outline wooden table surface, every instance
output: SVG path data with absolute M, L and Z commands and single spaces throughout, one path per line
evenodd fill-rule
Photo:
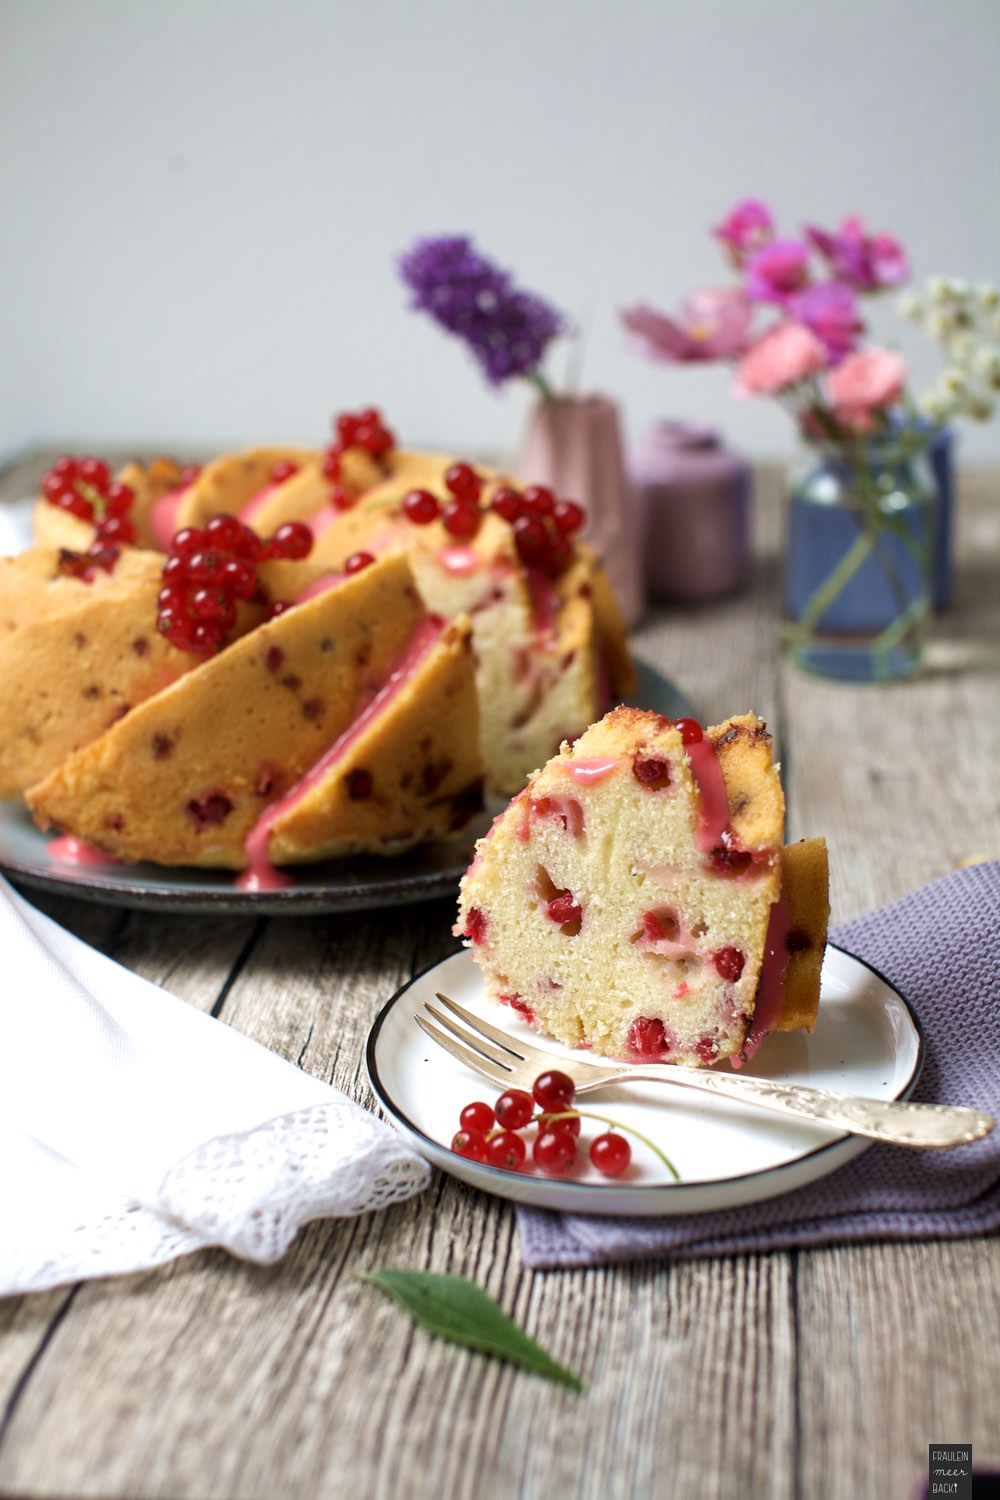
M 437 1175 L 423 1196 L 381 1214 L 308 1226 L 279 1265 L 262 1270 L 212 1250 L 157 1271 L 0 1301 L 0 1495 L 170 1497 L 197 1500 L 310 1500 L 328 1497 L 689 1497 L 907 1497 L 926 1474 L 928 1442 L 972 1442 L 976 1463 L 1000 1466 L 1000 1246 L 996 1239 L 856 1246 L 621 1268 L 529 1273 L 521 1266 L 512 1207 Z M 824 833 L 831 844 L 833 921 L 868 910 L 976 856 L 1000 856 L 1000 691 L 1000 474 L 978 470 L 962 475 L 955 607 L 940 619 L 924 675 L 907 685 L 856 688 L 810 680 L 781 665 L 776 648 L 780 475 L 759 474 L 757 558 L 751 590 L 714 607 L 658 610 L 635 635 L 636 651 L 684 687 L 709 722 L 752 707 L 775 730 L 784 766 L 791 838 Z M 38 903 L 89 942 L 372 1107 L 362 1049 L 375 1010 L 407 978 L 452 948 L 450 899 L 384 912 L 278 920 L 161 915 L 44 897 Z M 429 1268 L 469 1274 L 587 1383 L 583 1397 L 429 1337 L 358 1275 L 379 1267 Z M 38 454 L 10 467 L 0 481 L 0 500 L 31 492 L 44 463 Z

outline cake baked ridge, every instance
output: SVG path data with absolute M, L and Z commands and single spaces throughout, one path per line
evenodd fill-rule
M 615 1059 L 704 1065 L 751 1056 L 768 1031 L 815 1024 L 828 908 L 825 842 L 816 839 L 783 848 L 784 799 L 766 725 L 751 713 L 704 730 L 690 718 L 674 722 L 650 711 L 618 707 L 548 762 L 496 820 L 462 881 L 456 932 L 467 940 L 491 998 L 511 1006 L 546 1035 Z

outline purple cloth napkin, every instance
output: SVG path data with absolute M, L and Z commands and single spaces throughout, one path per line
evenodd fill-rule
M 825 1178 L 779 1198 L 722 1211 L 658 1219 L 606 1218 L 518 1208 L 523 1262 L 530 1268 L 555 1268 L 653 1259 L 668 1260 L 880 1239 L 922 1239 L 979 1235 L 1000 1229 L 1000 1126 L 982 1141 L 947 1152 L 923 1152 L 876 1145 Z M 877 969 L 910 1001 L 924 1029 L 928 1055 L 914 1099 L 973 1106 L 1000 1116 L 1000 861 L 953 872 L 877 911 L 846 923 L 831 932 L 831 940 Z

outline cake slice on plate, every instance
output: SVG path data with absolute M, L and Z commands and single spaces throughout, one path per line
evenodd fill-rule
M 463 879 L 457 932 L 467 939 L 492 995 L 562 1042 L 615 1058 L 703 1065 L 752 1054 L 768 1030 L 814 1023 L 828 910 L 825 845 L 821 839 L 783 849 L 784 799 L 765 724 L 750 713 L 704 731 L 692 720 L 670 721 L 657 714 L 620 706 L 553 758 L 498 818 Z

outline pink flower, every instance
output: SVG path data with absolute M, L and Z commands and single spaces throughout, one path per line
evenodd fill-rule
M 895 238 L 885 233 L 867 236 L 862 219 L 857 215 L 844 218 L 837 233 L 831 233 L 813 226 L 806 226 L 806 234 L 819 253 L 826 259 L 837 278 L 860 291 L 869 292 L 904 283 L 910 274 L 906 252 Z
M 741 289 L 703 289 L 694 293 L 683 302 L 677 319 L 670 318 L 643 304 L 623 311 L 619 315 L 640 351 L 651 359 L 662 362 L 692 362 L 731 358 L 742 354 L 746 347 L 752 310 Z
M 853 347 L 865 327 L 857 313 L 854 295 L 848 286 L 836 281 L 821 283 L 808 287 L 791 301 L 790 309 L 796 319 L 805 325 L 821 340 L 833 361 L 838 360 Z
M 712 229 L 712 234 L 723 243 L 733 263 L 738 266 L 750 255 L 771 241 L 774 235 L 774 222 L 770 211 L 764 203 L 755 199 L 745 199 L 734 206 L 722 222 Z
M 746 292 L 751 299 L 768 303 L 783 304 L 804 286 L 808 278 L 808 251 L 800 241 L 788 239 L 776 239 L 751 257 L 746 264 Z
M 837 419 L 845 425 L 864 432 L 871 427 L 874 413 L 882 411 L 898 403 L 902 395 L 906 376 L 906 365 L 901 356 L 885 349 L 875 347 L 849 353 L 837 367 L 829 372 L 825 384 L 825 393 Z
M 736 369 L 733 388 L 735 395 L 742 398 L 778 393 L 826 367 L 829 361 L 824 346 L 809 329 L 795 322 L 785 321 L 772 328 L 753 344 Z

